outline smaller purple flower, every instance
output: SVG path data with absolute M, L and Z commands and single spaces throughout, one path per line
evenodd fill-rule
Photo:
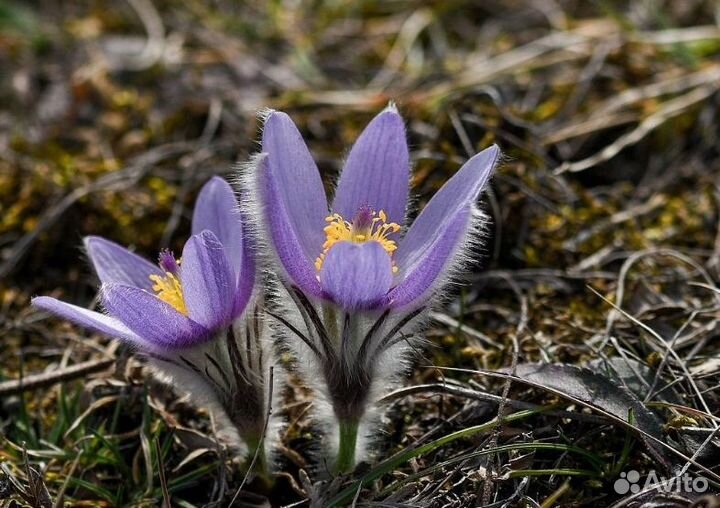
M 206 184 L 199 196 L 194 213 L 191 238 L 185 243 L 180 261 L 168 250 L 161 251 L 157 265 L 104 238 L 91 236 L 85 239 L 86 252 L 101 281 L 101 300 L 107 313 L 94 312 L 50 297 L 33 298 L 33 305 L 90 329 L 124 340 L 144 351 L 157 353 L 191 347 L 213 339 L 217 331 L 227 328 L 244 310 L 250 299 L 255 279 L 253 258 L 244 244 L 241 219 L 233 192 L 227 182 L 216 177 Z
M 90 260 L 101 282 L 100 295 L 106 313 L 93 311 L 43 295 L 32 300 L 32 305 L 87 328 L 122 340 L 150 359 L 156 373 L 190 393 L 198 403 L 214 408 L 222 418 L 229 419 L 234 429 L 251 449 L 260 442 L 265 422 L 267 361 L 271 353 L 264 337 L 266 329 L 254 290 L 256 274 L 253 256 L 243 229 L 240 211 L 233 191 L 225 180 L 215 176 L 202 188 L 195 206 L 192 223 L 192 237 L 185 243 L 180 259 L 167 249 L 160 252 L 157 265 L 148 261 L 115 243 L 100 237 L 87 237 L 84 243 Z

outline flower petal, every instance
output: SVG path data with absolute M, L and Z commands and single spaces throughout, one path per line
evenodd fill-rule
M 378 242 L 372 241 L 364 243 L 341 242 L 333 246 L 328 252 L 320 272 L 320 279 L 324 293 L 332 300 L 346 310 L 351 310 L 370 307 L 386 295 L 392 283 L 393 278 L 391 258 Z
M 261 198 L 270 236 L 276 253 L 282 266 L 289 276 L 305 293 L 320 297 L 321 291 L 313 261 L 308 255 L 304 248 L 298 235 L 279 188 L 282 184 L 274 178 L 267 158 L 260 161 L 261 181 Z M 319 229 L 322 233 L 324 225 L 324 221 Z M 321 252 L 318 248 L 316 256 Z
M 190 318 L 196 322 L 211 330 L 229 324 L 232 319 L 236 284 L 232 269 L 229 263 L 223 246 L 213 232 L 206 230 L 199 234 L 192 236 L 185 245 L 182 256 L 181 277 L 184 299 Z
M 433 243 L 425 249 L 410 268 L 405 271 L 401 282 L 389 292 L 385 304 L 395 308 L 403 307 L 411 303 L 421 301 L 430 296 L 444 281 L 444 275 L 458 250 L 462 246 L 468 230 L 472 214 L 472 206 L 467 204 L 465 208 L 457 211 L 442 224 L 440 234 L 435 236 Z
M 212 231 L 225 249 L 227 257 L 236 277 L 240 274 L 244 254 L 243 241 L 243 230 L 241 213 L 234 193 L 230 185 L 223 179 L 219 177 L 213 177 L 203 186 L 196 200 L 192 222 L 192 234 L 196 235 L 205 230 Z
M 139 345 L 143 345 L 143 340 L 134 333 L 118 320 L 114 318 L 98 312 L 64 302 L 51 297 L 41 296 L 32 299 L 31 305 L 74 323 L 90 330 L 101 333 Z
M 272 112 L 265 121 L 262 137 L 262 151 L 267 154 L 265 176 L 271 181 L 274 188 L 274 201 L 265 204 L 271 208 L 282 205 L 286 213 L 286 220 L 293 231 L 303 252 L 308 259 L 314 261 L 321 251 L 325 238 L 323 230 L 328 212 L 327 200 L 318 169 L 298 129 L 287 114 L 280 112 Z
M 487 182 L 500 156 L 500 149 L 494 144 L 473 157 L 463 165 L 457 173 L 445 183 L 425 207 L 409 229 L 399 245 L 395 255 L 395 261 L 401 272 L 401 276 L 413 270 L 414 265 L 425 255 L 425 251 L 437 242 L 438 238 L 444 234 L 445 222 L 455 216 L 458 211 L 473 205 Z
M 147 291 L 130 286 L 119 284 L 107 284 L 102 287 L 101 294 L 103 304 L 111 316 L 118 319 L 132 331 L 155 348 L 175 349 L 189 347 L 213 338 L 209 330 L 177 311 L 171 306 Z
M 390 221 L 400 224 L 404 223 L 409 191 L 409 158 L 405 127 L 402 119 L 394 108 L 388 108 L 373 119 L 364 130 L 350 151 L 338 184 L 332 208 L 333 212 L 338 213 L 350 221 L 362 206 L 368 206 L 376 211 L 384 210 Z
M 117 283 L 130 285 L 151 291 L 152 283 L 149 275 L 162 275 L 162 271 L 155 265 L 118 244 L 97 236 L 89 236 L 84 239 L 85 248 L 96 271 L 102 283 Z

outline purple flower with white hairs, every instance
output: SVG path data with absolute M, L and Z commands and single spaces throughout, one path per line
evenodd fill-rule
M 224 179 L 215 176 L 204 186 L 197 199 L 192 220 L 192 237 L 185 243 L 180 260 L 167 250 L 161 250 L 157 266 L 113 242 L 99 237 L 87 237 L 84 242 L 88 256 L 101 282 L 100 297 L 106 313 L 97 312 L 44 296 L 33 298 L 32 305 L 87 328 L 124 341 L 148 358 L 157 373 L 185 391 L 199 403 L 210 407 L 226 423 L 232 439 L 235 430 L 253 454 L 262 438 L 266 418 L 268 363 L 270 355 L 265 325 L 254 289 L 256 275 L 255 264 L 241 220 L 241 214 L 232 189 Z
M 495 145 L 474 156 L 441 188 L 410 225 L 406 218 L 409 195 L 410 165 L 404 122 L 392 104 L 370 122 L 349 152 L 332 201 L 328 202 L 318 169 L 296 126 L 286 113 L 272 111 L 266 114 L 262 136 L 262 152 L 255 170 L 246 174 L 256 202 L 247 208 L 258 224 L 259 236 L 267 242 L 281 282 L 279 303 L 283 310 L 272 315 L 283 324 L 290 343 L 300 357 L 299 367 L 305 370 L 305 377 L 324 395 L 339 423 L 336 471 L 350 470 L 363 448 L 358 440 L 358 427 L 372 420 L 374 403 L 390 389 L 404 371 L 409 345 L 450 276 L 454 274 L 483 219 L 475 204 L 500 156 L 500 150 Z

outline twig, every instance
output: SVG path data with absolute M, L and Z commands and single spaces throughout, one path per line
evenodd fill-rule
M 505 380 L 498 409 L 497 417 L 498 425 L 493 431 L 487 448 L 496 448 L 499 437 L 504 428 L 503 423 L 507 414 L 509 392 L 512 384 L 512 379 L 515 375 L 519 356 L 519 345 L 518 338 L 525 330 L 528 320 L 528 308 L 527 299 L 515 281 L 509 276 L 503 277 L 519 300 L 521 309 L 520 316 L 515 332 L 511 334 L 512 346 L 512 354 L 510 370 L 510 375 Z M 488 476 L 483 485 L 482 503 L 486 506 L 490 504 L 492 493 L 492 487 L 493 483 L 492 476 Z M 488 463 L 492 460 L 493 456 L 491 453 L 487 458 Z
M 668 44 L 674 44 L 700 41 L 705 40 L 720 39 L 720 28 L 713 25 L 707 25 L 705 26 L 696 26 L 685 28 L 677 28 L 654 31 L 637 32 L 633 35 L 633 39 L 644 43 L 661 45 Z
M 662 125 L 670 119 L 683 113 L 689 108 L 713 95 L 718 89 L 718 84 L 698 87 L 684 95 L 666 102 L 661 109 L 646 118 L 632 131 L 620 137 L 615 141 L 594 155 L 576 162 L 566 162 L 554 170 L 554 174 L 558 175 L 568 172 L 575 173 L 589 169 L 613 158 L 625 148 L 639 142 L 651 132 Z
M 635 112 L 621 111 L 626 107 L 642 101 L 666 95 L 677 94 L 693 88 L 711 84 L 720 80 L 720 66 L 712 66 L 694 73 L 666 79 L 626 90 L 593 107 L 592 112 L 579 119 L 575 117 L 571 123 L 562 127 L 557 126 L 542 139 L 543 145 L 555 144 L 565 140 L 589 134 L 593 132 L 636 120 L 637 116 Z
M 456 319 L 446 314 L 438 312 L 431 312 L 430 317 L 434 320 L 449 327 L 458 329 L 460 331 L 481 342 L 493 347 L 497 347 L 499 345 L 493 339 L 479 331 L 463 323 L 461 323 Z
M 270 366 L 268 376 L 268 395 L 266 416 L 261 436 L 259 440 L 252 459 L 249 465 L 241 483 L 228 506 L 230 508 L 233 506 L 239 495 L 245 485 L 263 447 L 264 449 L 266 434 L 272 412 L 273 380 L 274 366 Z
M 110 359 L 92 360 L 72 365 L 62 369 L 28 376 L 15 380 L 11 380 L 0 383 L 0 397 L 37 389 L 79 378 L 88 374 L 104 370 L 114 364 L 115 359 L 111 358 Z
M 430 383 L 400 388 L 384 396 L 379 402 L 387 402 L 404 397 L 416 394 L 428 392 L 439 392 L 463 398 L 499 404 L 502 402 L 504 397 L 497 395 L 456 385 L 444 383 Z M 605 424 L 610 423 L 608 419 L 601 416 L 570 411 L 560 410 L 550 410 L 543 413 L 546 415 L 599 424 Z M 540 405 L 509 398 L 505 400 L 507 405 L 516 409 L 537 409 L 541 407 Z

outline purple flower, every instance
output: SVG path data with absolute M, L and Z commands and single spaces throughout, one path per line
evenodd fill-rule
M 434 294 L 459 250 L 465 245 L 477 198 L 487 182 L 500 155 L 498 147 L 494 145 L 470 159 L 438 192 L 409 227 L 405 227 L 409 193 L 409 157 L 403 120 L 394 108 L 390 107 L 374 118 L 361 135 L 350 152 L 339 180 L 333 201 L 329 204 L 316 166 L 299 132 L 288 115 L 272 111 L 266 119 L 262 139 L 262 149 L 265 154 L 258 177 L 258 197 L 264 206 L 264 221 L 279 261 L 289 280 L 306 294 L 332 301 L 345 310 L 403 308 L 420 305 Z
M 192 237 L 185 243 L 180 260 L 167 250 L 160 251 L 157 265 L 104 238 L 86 237 L 85 246 L 90 260 L 101 282 L 100 295 L 106 313 L 97 312 L 44 296 L 33 298 L 32 305 L 87 328 L 122 340 L 149 358 L 160 376 L 170 378 L 202 404 L 209 405 L 231 421 L 234 428 L 248 444 L 257 445 L 263 430 L 265 415 L 268 347 L 263 335 L 265 328 L 253 291 L 256 275 L 253 256 L 243 229 L 240 211 L 232 189 L 225 180 L 215 176 L 204 186 L 197 199 L 192 222 Z
M 216 177 L 206 184 L 199 195 L 193 217 L 192 236 L 185 245 L 179 262 L 169 250 L 161 251 L 158 266 L 104 238 L 91 236 L 84 241 L 88 256 L 102 284 L 101 299 L 107 314 L 92 311 L 48 297 L 33 298 L 33 305 L 90 329 L 127 341 L 142 350 L 159 353 L 191 347 L 213 339 L 216 332 L 225 328 L 244 310 L 250 298 L 254 283 L 254 262 L 244 243 L 240 215 L 232 189 L 223 179 Z
M 298 364 L 307 378 L 326 398 L 340 424 L 338 470 L 347 469 L 355 456 L 343 458 L 343 433 L 352 441 L 352 427 L 362 423 L 375 400 L 379 399 L 403 370 L 409 342 L 415 336 L 426 312 L 457 267 L 481 220 L 476 203 L 500 156 L 500 150 L 494 145 L 474 156 L 441 188 L 410 225 L 406 219 L 409 195 L 410 167 L 404 122 L 392 104 L 370 122 L 349 152 L 332 201 L 328 202 L 318 169 L 296 126 L 287 114 L 272 111 L 266 116 L 262 138 L 262 157 L 258 158 L 257 170 L 248 176 L 256 202 L 250 212 L 259 223 L 260 236 L 268 242 L 286 299 L 279 299 L 283 311 L 273 314 L 285 329 L 301 360 Z M 324 382 L 317 382 L 319 371 Z

